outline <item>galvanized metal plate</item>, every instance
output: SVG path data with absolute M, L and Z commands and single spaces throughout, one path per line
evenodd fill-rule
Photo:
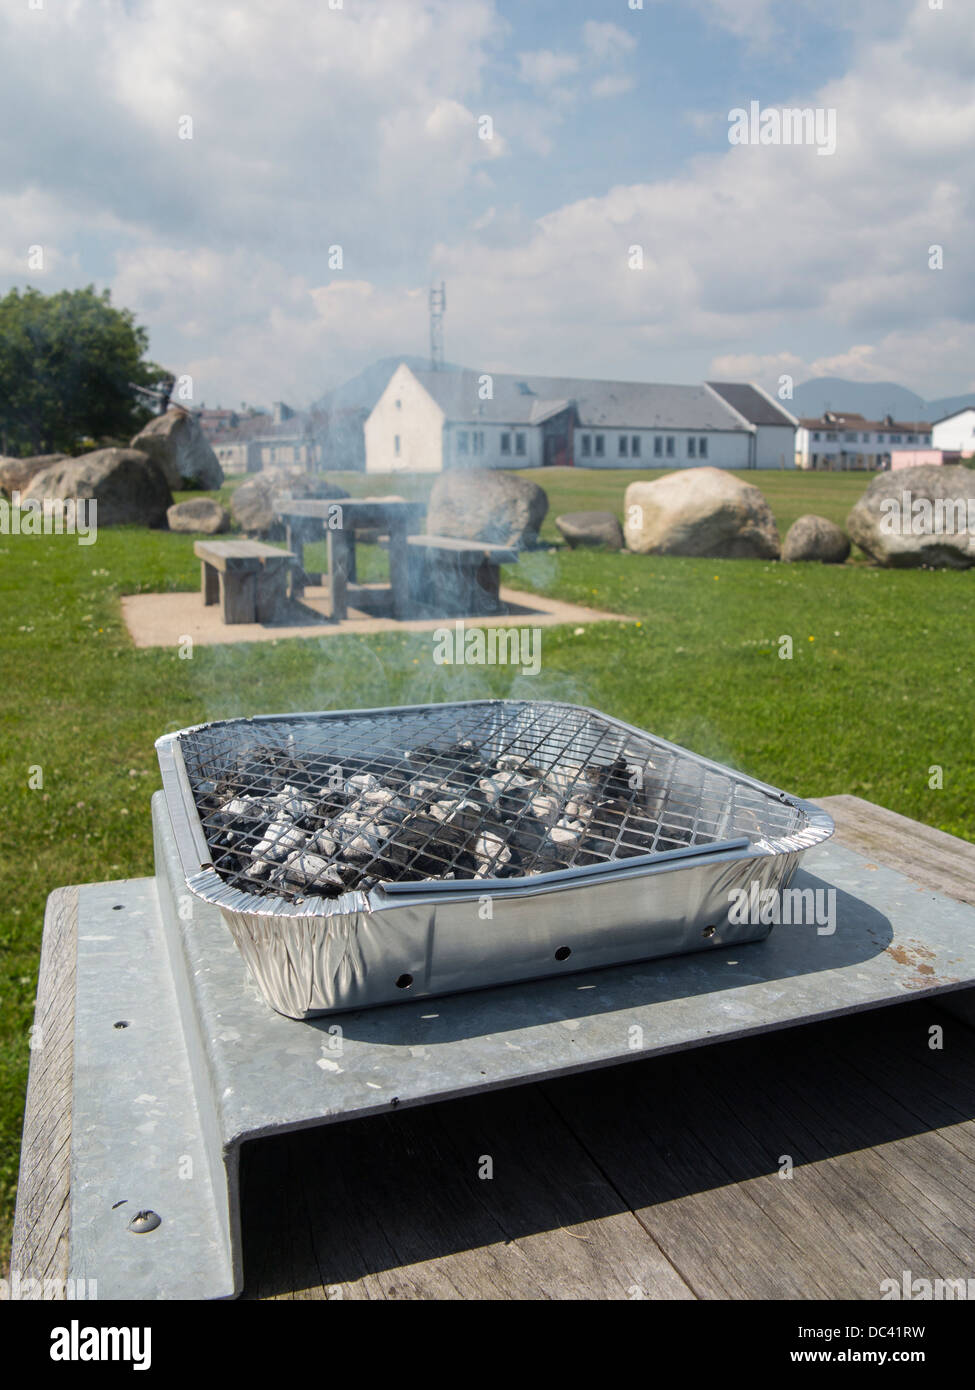
M 829 842 L 810 851 L 793 887 L 835 894 L 835 931 L 821 934 L 816 926 L 779 926 L 761 943 L 399 1005 L 305 1022 L 288 1021 L 268 1008 L 250 979 L 218 910 L 187 892 L 164 800 L 154 797 L 160 916 L 147 882 L 81 888 L 78 979 L 88 997 L 77 1023 L 75 1095 L 85 1126 L 100 1142 L 75 1137 L 71 1178 L 83 1194 L 72 1214 L 71 1263 L 75 1277 L 97 1277 L 100 1296 L 225 1296 L 232 1281 L 221 1248 L 230 1249 L 233 1287 L 242 1287 L 237 1182 L 238 1149 L 244 1141 L 280 1131 L 382 1112 L 650 1056 L 975 985 L 975 909 L 919 887 L 903 876 Z M 124 1006 L 133 1016 L 140 1005 L 133 991 L 149 970 L 158 984 L 159 1012 L 151 1047 L 117 1055 L 104 1066 L 103 1019 Z M 169 1104 L 173 1136 L 154 1131 L 145 1147 L 130 1141 L 122 1123 L 141 1094 L 156 1094 Z M 163 1221 L 155 1232 L 133 1237 L 106 1199 L 118 1190 L 118 1173 L 137 1202 L 155 1207 Z M 209 1185 L 172 1181 L 168 1168 L 176 1151 L 208 1155 L 195 1171 L 211 1175 Z M 164 936 L 170 953 L 171 981 L 158 977 Z M 156 1079 L 162 1055 L 169 1057 L 165 1092 Z M 161 1232 L 174 1233 L 148 1256 Z M 207 1200 L 213 1203 L 211 1218 L 199 1212 Z M 222 1227 L 224 1244 L 207 1234 Z

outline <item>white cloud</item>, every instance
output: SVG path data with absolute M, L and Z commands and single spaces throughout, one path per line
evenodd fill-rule
M 565 78 L 574 75 L 579 69 L 579 60 L 573 54 L 559 53 L 549 50 L 518 53 L 519 76 L 522 81 L 534 86 L 548 87 L 560 82 Z
M 504 173 L 525 150 L 556 153 L 558 122 L 574 100 L 622 91 L 642 17 L 583 25 L 577 54 L 547 49 L 518 58 L 535 91 L 490 107 L 484 77 L 505 31 L 490 0 L 363 0 L 338 12 L 296 0 L 253 0 L 245 7 L 202 7 L 194 0 L 106 1 L 39 12 L 17 7 L 0 15 L 0 44 L 19 55 L 0 91 L 2 273 L 23 284 L 20 263 L 31 243 L 51 247 L 49 285 L 94 280 L 90 257 L 101 255 L 115 296 L 152 328 L 152 356 L 176 370 L 193 370 L 205 399 L 308 399 L 378 356 L 425 349 L 427 269 L 448 280 L 447 356 L 473 365 L 626 377 L 700 378 L 706 370 L 774 382 L 780 370 L 894 378 L 934 396 L 966 388 L 975 350 L 975 196 L 967 172 L 975 146 L 975 32 L 957 7 L 937 13 L 915 5 L 894 33 L 901 0 L 886 0 L 884 27 L 865 29 L 848 55 L 849 69 L 815 93 L 800 86 L 782 104 L 834 106 L 838 114 L 836 155 L 821 159 L 809 148 L 729 147 L 720 121 L 709 153 L 667 179 L 618 187 L 525 219 Z M 727 28 L 749 17 L 756 31 L 778 11 L 761 0 L 695 0 Z M 327 270 L 327 247 L 342 244 L 345 271 Z M 928 270 L 928 246 L 944 245 L 945 270 Z M 194 140 L 177 139 L 179 115 L 193 115 Z M 644 271 L 626 266 L 631 245 L 644 247 Z M 477 138 L 482 114 L 495 120 L 495 140 Z M 823 14 L 839 13 L 839 0 L 819 0 Z
M 634 36 L 613 23 L 589 20 L 583 24 L 582 34 L 585 47 L 596 60 L 602 62 L 617 62 L 636 47 L 637 41 Z
M 623 94 L 632 89 L 635 84 L 633 78 L 622 75 L 609 75 L 599 79 L 593 83 L 590 89 L 591 95 L 598 99 L 609 98 Z

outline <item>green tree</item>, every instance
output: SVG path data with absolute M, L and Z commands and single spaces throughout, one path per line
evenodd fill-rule
M 148 331 L 136 324 L 131 311 L 112 307 L 109 289 L 98 295 L 93 284 L 85 289 L 45 295 L 37 289 L 13 290 L 0 300 L 0 453 L 23 456 L 51 452 L 76 453 L 81 438 L 129 438 L 151 417 L 152 411 L 138 399 L 132 385 L 154 388 L 171 375 L 144 358 L 148 347 Z

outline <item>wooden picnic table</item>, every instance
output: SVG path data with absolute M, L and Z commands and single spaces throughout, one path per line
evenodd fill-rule
M 304 546 L 307 541 L 307 522 L 319 523 L 326 544 L 329 581 L 329 614 L 336 622 L 345 619 L 348 609 L 348 587 L 356 578 L 355 538 L 358 530 L 383 530 L 388 536 L 392 615 L 400 620 L 409 616 L 409 554 L 407 540 L 410 529 L 416 526 L 425 513 L 426 505 L 396 496 L 373 498 L 294 499 L 282 494 L 274 500 L 275 513 L 286 524 L 288 546 L 299 558 L 293 581 L 292 595 L 298 597 L 308 576 L 304 569 Z
M 967 1278 L 975 1264 L 975 1016 L 968 990 L 728 1042 L 424 1107 L 266 1138 L 247 1146 L 242 1175 L 246 1298 L 443 1298 L 878 1299 L 884 1278 Z M 11 1268 L 25 1277 L 64 1279 L 68 1269 L 76 888 L 52 894 L 45 926 L 35 1018 L 45 1045 L 32 1053 Z M 836 841 L 908 876 L 923 887 L 975 905 L 975 846 L 849 795 L 821 800 L 836 822 Z M 934 1024 L 944 1029 L 944 1047 L 929 1046 Z

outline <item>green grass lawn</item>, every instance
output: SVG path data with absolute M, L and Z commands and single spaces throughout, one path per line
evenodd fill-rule
M 851 791 L 956 834 L 975 840 L 975 777 L 971 749 L 975 640 L 971 618 L 975 573 L 920 572 L 635 556 L 541 548 L 507 570 L 507 583 L 637 617 L 640 623 L 605 623 L 543 630 L 541 674 L 533 678 L 505 668 L 435 666 L 430 634 L 378 634 L 200 648 L 186 661 L 170 650 L 135 650 L 120 619 L 120 594 L 198 588 L 192 537 L 124 528 L 102 530 L 95 546 L 79 547 L 71 537 L 0 537 L 0 763 L 3 769 L 5 824 L 0 880 L 0 1253 L 8 1255 L 40 936 L 46 895 L 57 885 L 145 875 L 153 870 L 148 798 L 160 784 L 152 741 L 162 733 L 197 721 L 264 712 L 511 695 L 563 699 L 593 705 L 808 797 Z M 868 480 L 861 475 L 748 474 L 768 495 L 781 527 L 807 509 L 841 520 Z M 542 476 L 556 511 L 592 506 L 621 510 L 623 488 L 633 474 L 562 470 Z M 349 476 L 349 492 L 414 491 L 412 480 Z M 943 790 L 929 789 L 929 767 L 943 766 Z M 793 660 L 778 657 L 781 636 L 793 639 Z M 44 786 L 30 789 L 31 770 L 40 767 Z

